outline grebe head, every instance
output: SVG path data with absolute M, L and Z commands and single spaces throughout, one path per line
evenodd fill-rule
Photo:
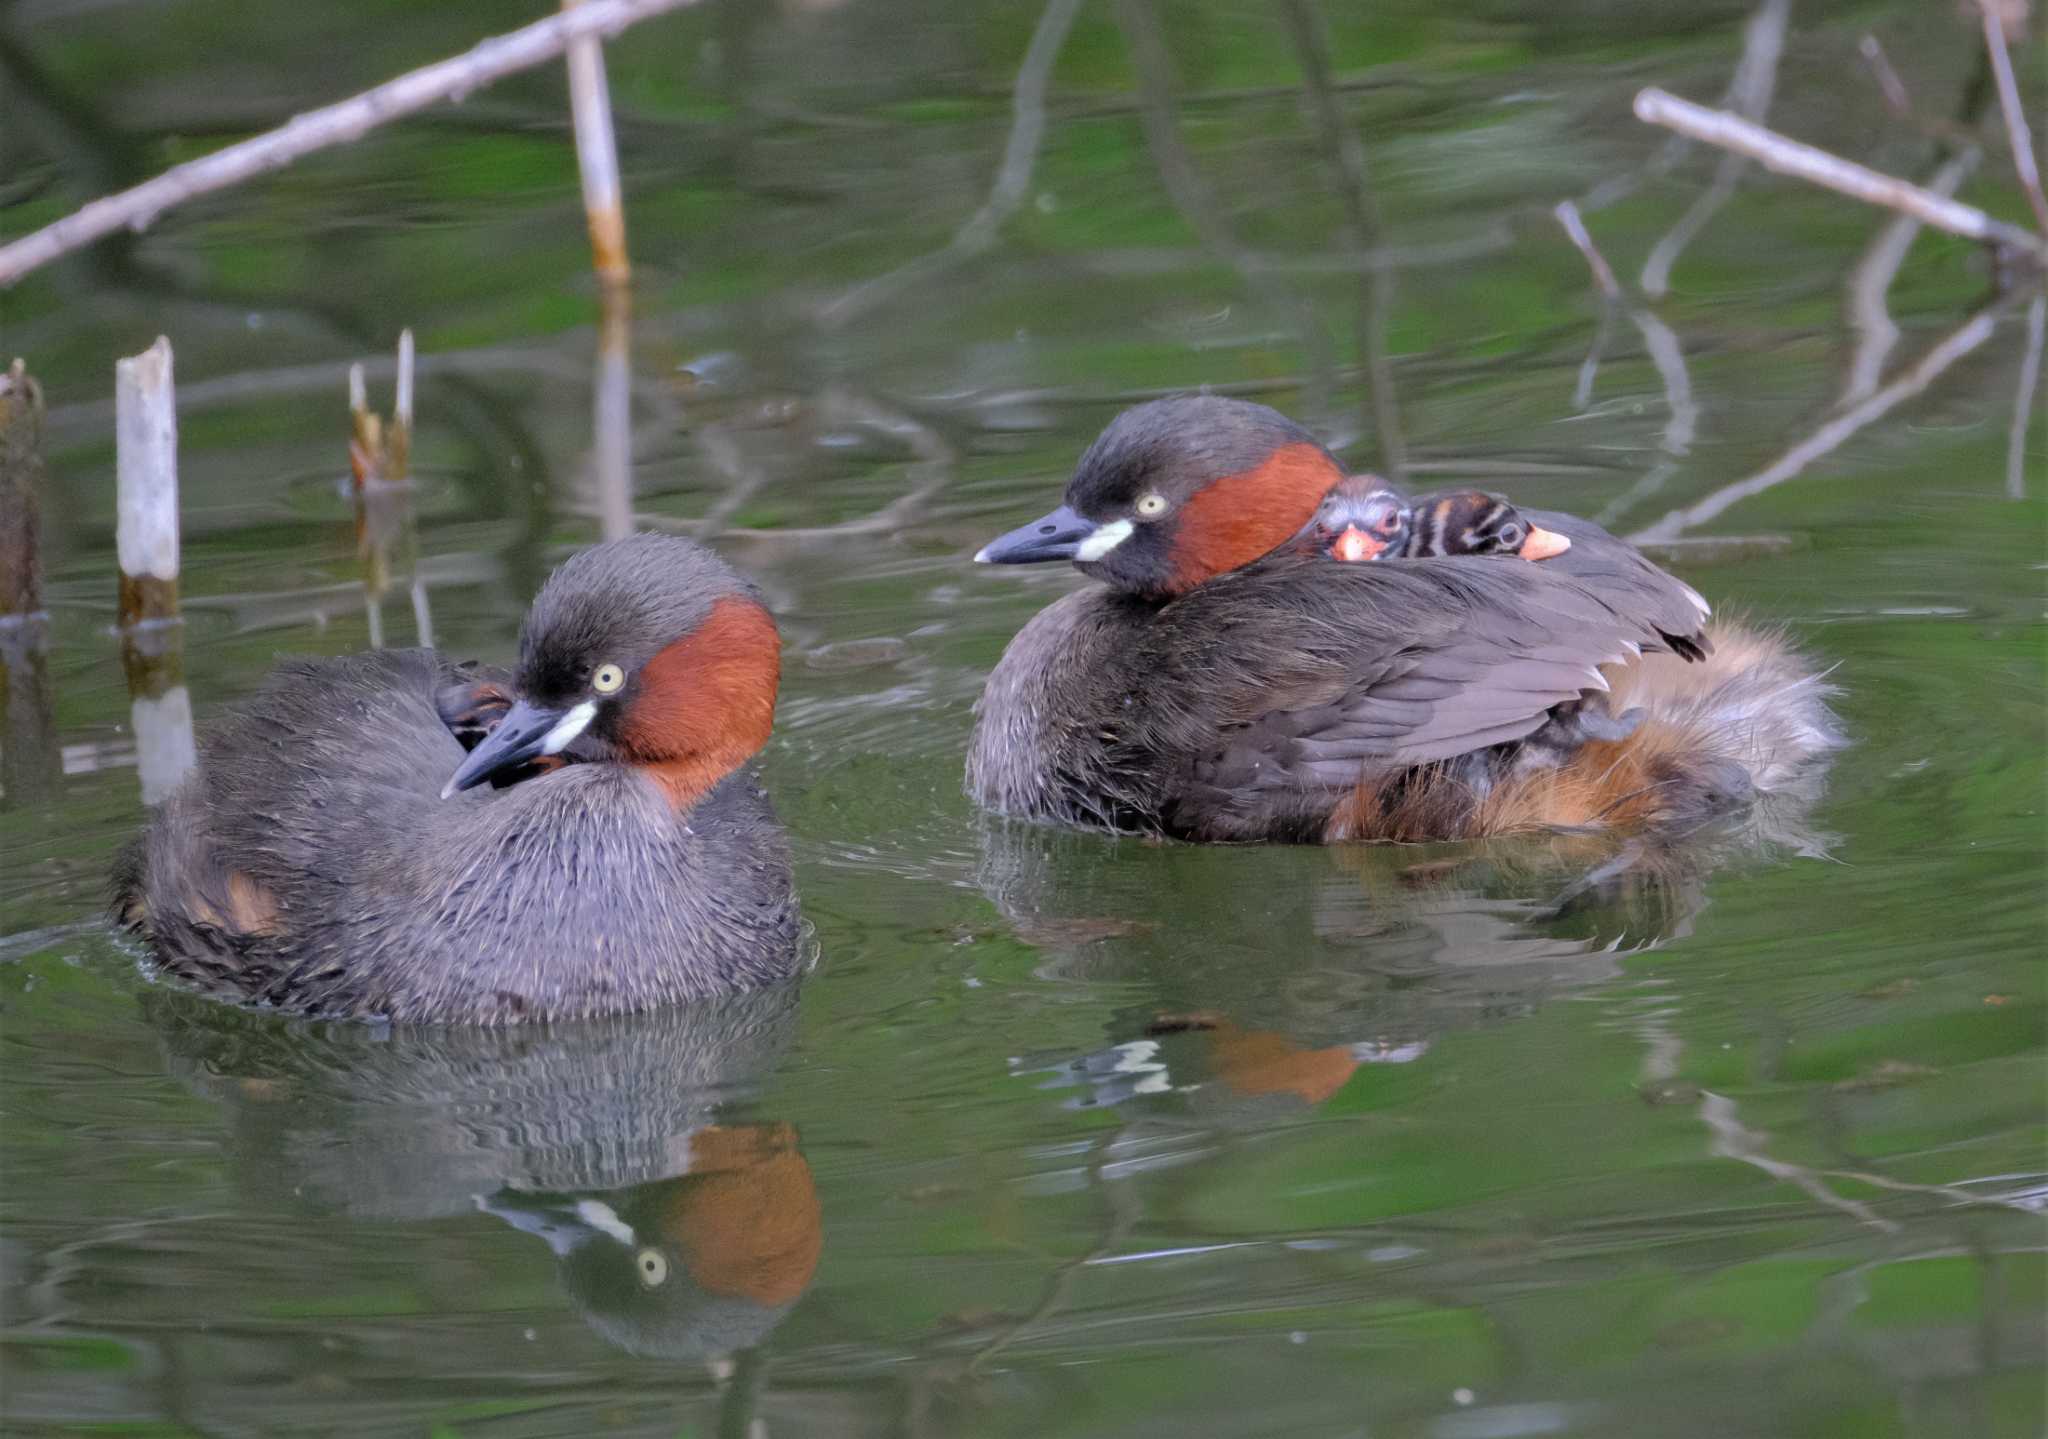
M 1155 599 L 1181 594 L 1222 573 L 1248 565 L 1288 541 L 1310 520 L 1324 496 L 1344 475 L 1336 460 L 1306 431 L 1270 407 L 1233 399 L 1197 394 L 1140 404 L 1116 417 L 1082 456 L 1059 509 L 990 543 L 974 557 L 981 563 L 1028 563 L 1064 559 L 1118 589 Z
M 1410 503 L 1370 474 L 1348 477 L 1327 494 L 1301 535 L 1306 547 L 1348 564 L 1404 555 L 1411 535 Z
M 449 779 L 444 796 L 481 784 L 495 773 L 545 757 L 628 764 L 648 772 L 680 811 L 759 750 L 769 737 L 779 679 L 779 635 L 754 588 L 705 548 L 685 539 L 641 534 L 585 550 L 558 567 L 537 596 L 522 627 L 514 706 Z
M 1411 517 L 1413 532 L 1408 553 L 1421 556 L 1512 555 L 1538 562 L 1570 549 L 1569 537 L 1535 526 L 1509 502 L 1476 490 L 1448 495 L 1416 508 Z

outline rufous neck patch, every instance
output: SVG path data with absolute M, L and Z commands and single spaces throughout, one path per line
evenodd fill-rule
M 687 811 L 703 794 L 765 746 L 771 732 L 780 672 L 780 640 L 773 619 L 759 603 L 739 595 L 720 598 L 696 629 L 665 647 L 641 669 L 638 691 L 620 729 L 623 757 L 647 770 L 660 783 L 678 812 Z
M 1312 518 L 1326 493 L 1345 476 L 1328 454 L 1315 444 L 1299 442 L 1277 448 L 1260 466 L 1215 480 L 1192 496 L 1183 506 L 1171 549 L 1170 593 L 1181 594 L 1216 576 L 1252 563 L 1293 537 Z
M 677 1183 L 677 1192 L 662 1217 L 661 1229 L 681 1250 L 695 1283 L 711 1293 L 746 1298 L 767 1307 L 790 1303 L 808 1287 L 822 1251 L 821 1209 L 811 1170 L 799 1150 L 795 1130 L 786 1124 L 702 1128 L 691 1137 L 691 1172 Z

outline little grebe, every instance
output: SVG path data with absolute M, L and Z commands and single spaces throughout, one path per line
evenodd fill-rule
M 990 543 L 975 558 L 989 564 L 1069 559 L 1099 582 L 1047 606 L 1012 641 L 984 687 L 967 765 L 967 792 L 986 808 L 1009 815 L 1205 840 L 1434 839 L 1583 824 L 1681 830 L 1748 802 L 1760 782 L 1838 744 L 1820 681 L 1780 644 L 1737 631 L 1733 660 L 1690 682 L 1666 672 L 1696 667 L 1713 651 L 1701 597 L 1590 521 L 1529 511 L 1527 521 L 1570 542 L 1534 565 L 1429 557 L 1378 564 L 1337 564 L 1293 544 L 1345 473 L 1314 437 L 1267 406 L 1197 395 L 1154 402 L 1120 414 L 1083 456 L 1059 509 Z M 1649 715 L 1618 739 L 1587 738 L 1561 766 L 1523 764 L 1517 748 L 1554 721 L 1553 711 L 1613 687 L 1642 695 Z
M 769 738 L 779 678 L 778 631 L 753 588 L 706 549 L 683 539 L 639 535 L 584 551 L 561 565 L 540 592 L 522 628 L 519 664 L 509 682 L 464 671 L 426 649 L 285 662 L 256 696 L 202 735 L 198 769 L 155 815 L 117 873 L 117 917 L 145 936 L 167 972 L 219 995 L 305 1013 L 433 1022 L 507 1023 L 639 1010 L 785 979 L 799 968 L 799 925 L 786 840 L 746 763 Z M 539 762 L 545 771 L 501 789 L 477 786 Z M 468 754 L 444 714 L 466 713 Z
M 1478 491 L 1456 492 L 1413 505 L 1372 475 L 1356 475 L 1339 482 L 1323 499 L 1299 540 L 1344 563 L 1401 558 L 1510 555 L 1533 561 L 1547 560 L 1571 548 L 1569 538 L 1531 523 L 1508 500 Z

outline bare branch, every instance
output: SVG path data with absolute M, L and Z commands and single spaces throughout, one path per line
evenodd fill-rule
M 138 186 L 89 203 L 71 215 L 0 248 L 0 286 L 4 286 L 57 257 L 121 229 L 143 230 L 167 209 L 197 197 L 233 186 L 318 150 L 357 139 L 374 128 L 444 100 L 460 98 L 507 75 L 554 59 L 579 38 L 614 35 L 634 22 L 699 2 L 695 0 L 586 0 L 569 11 L 480 43 L 464 54 L 417 69 L 349 99 L 296 117 L 284 126 L 171 169 Z
M 2031 134 L 2023 113 L 2007 46 L 2004 24 L 1997 7 L 1985 5 L 1980 8 L 1987 52 L 2010 142 L 2015 170 L 2032 207 L 2041 236 L 2048 240 L 2048 199 L 2044 194 L 2034 155 Z
M 1794 140 L 1734 115 L 1691 103 L 1653 87 L 1638 92 L 1634 105 L 1637 118 L 1751 157 L 1770 170 L 1804 180 L 1869 203 L 1911 214 L 1929 226 L 1973 240 L 2003 245 L 2032 257 L 2037 262 L 2048 261 L 2048 240 L 1993 218 L 1979 209 Z

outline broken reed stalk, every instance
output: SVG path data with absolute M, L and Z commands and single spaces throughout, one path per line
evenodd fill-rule
M 117 549 L 120 572 L 119 623 L 125 631 L 142 625 L 174 622 L 178 618 L 179 522 L 176 415 L 172 349 L 167 339 L 161 336 L 148 351 L 116 362 Z
M 567 48 L 567 69 L 581 184 L 596 274 L 606 288 L 623 286 L 630 281 L 618 158 L 602 42 L 594 35 L 574 39 Z M 561 0 L 564 13 L 571 12 L 589 0 Z
M 0 376 L 0 722 L 0 805 L 12 806 L 42 801 L 54 792 L 62 767 L 54 720 L 54 699 L 48 668 L 48 617 L 43 605 L 40 542 L 41 494 L 46 476 L 40 446 L 45 409 L 40 387 L 18 358 Z
M 384 646 L 382 599 L 392 585 L 392 552 L 397 549 L 403 570 L 414 576 L 409 588 L 420 644 L 431 645 L 431 618 L 425 589 L 418 579 L 418 542 L 409 484 L 414 421 L 416 345 L 410 328 L 401 331 L 397 346 L 393 413 L 387 421 L 370 408 L 364 364 L 350 365 L 348 387 L 351 419 L 350 466 L 355 503 L 354 518 L 358 557 L 362 561 L 366 620 L 371 648 Z
M 393 417 L 385 438 L 384 478 L 390 483 L 404 483 L 409 479 L 414 407 L 415 342 L 411 329 L 401 330 L 398 343 Z
M 1807 181 L 1869 203 L 1913 215 L 1924 224 L 1975 241 L 2003 246 L 2031 257 L 2037 263 L 2048 263 L 2048 239 L 1994 218 L 1979 209 L 1794 140 L 1732 114 L 1695 104 L 1653 87 L 1638 92 L 1633 106 L 1638 119 L 1754 159 L 1770 170 Z
M 0 373 L 0 625 L 12 621 L 24 622 L 43 613 L 40 544 L 41 493 L 45 479 L 41 448 L 44 405 L 40 385 L 27 373 L 24 361 L 16 357 L 9 369 Z
M 364 368 L 359 362 L 349 366 L 348 385 L 351 420 L 351 437 L 349 451 L 352 486 L 358 496 L 372 480 L 380 479 L 384 447 L 381 417 L 369 409 Z
M 583 0 L 573 8 L 515 31 L 484 40 L 464 54 L 424 66 L 346 100 L 296 116 L 284 126 L 175 167 L 136 187 L 93 201 L 72 214 L 0 248 L 0 287 L 64 254 L 121 229 L 143 230 L 165 211 L 196 197 L 231 187 L 325 148 L 355 140 L 377 127 L 445 100 L 458 99 L 503 77 L 557 58 L 575 40 L 611 35 L 652 16 L 699 3 L 695 0 Z
M 131 697 L 131 721 L 144 803 L 157 804 L 182 780 L 195 764 L 190 698 L 182 682 L 178 587 L 180 555 L 176 417 L 172 349 L 161 336 L 147 352 L 116 361 L 117 551 L 120 568 L 119 614 L 123 667 Z

